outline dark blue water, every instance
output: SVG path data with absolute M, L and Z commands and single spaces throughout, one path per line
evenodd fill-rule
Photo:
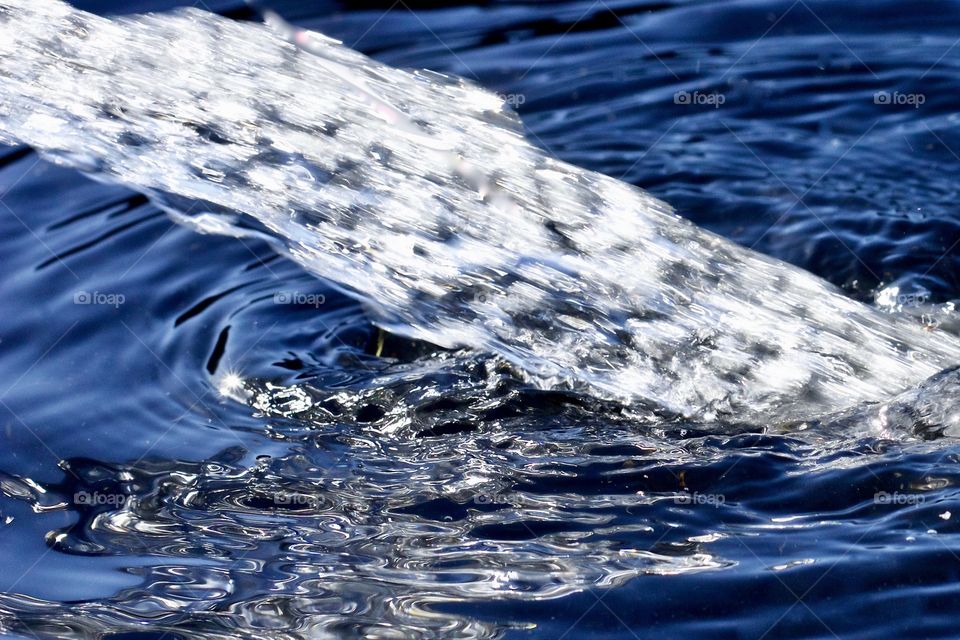
M 189 638 L 193 637 L 824 638 L 953 638 L 960 606 L 960 445 L 949 436 L 869 435 L 854 428 L 782 435 L 758 427 L 709 431 L 679 423 L 637 425 L 590 399 L 533 391 L 483 360 L 446 367 L 436 349 L 377 332 L 359 307 L 257 241 L 205 236 L 177 227 L 143 197 L 46 163 L 24 148 L 8 148 L 0 162 L 0 428 L 0 627 L 12 637 Z M 892 282 L 932 303 L 958 298 L 960 123 L 960 3 L 956 2 L 625 2 L 269 2 L 284 15 L 395 66 L 428 68 L 469 77 L 516 102 L 533 141 L 561 158 L 644 187 L 705 228 L 805 268 L 867 301 Z M 323 412 L 257 411 L 219 396 L 213 381 L 226 370 L 277 384 L 307 383 Z M 76 2 L 102 13 L 166 9 L 174 2 Z M 209 8 L 242 19 L 256 19 L 242 4 L 210 1 Z M 404 430 L 384 429 L 395 411 L 407 412 Z M 277 304 L 277 294 L 292 293 L 304 304 Z M 370 384 L 377 373 L 395 375 L 391 383 Z

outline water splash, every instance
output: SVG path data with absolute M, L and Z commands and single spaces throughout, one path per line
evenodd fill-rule
M 71 514 L 71 524 L 49 531 L 45 540 L 52 549 L 76 557 L 118 557 L 138 583 L 99 600 L 61 603 L 15 593 L 0 595 L 0 629 L 45 637 L 85 637 L 138 632 L 148 618 L 150 633 L 193 638 L 411 637 L 420 638 L 496 638 L 524 623 L 500 618 L 496 624 L 456 613 L 455 605 L 558 599 L 589 589 L 610 589 L 642 576 L 682 576 L 734 567 L 733 553 L 761 530 L 782 532 L 814 526 L 842 529 L 846 544 L 857 546 L 864 533 L 835 525 L 890 507 L 875 496 L 913 496 L 922 513 L 889 513 L 910 534 L 944 511 L 925 495 L 957 482 L 957 469 L 933 456 L 927 475 L 899 472 L 893 461 L 912 427 L 926 437 L 935 424 L 955 429 L 956 417 L 938 398 L 956 398 L 957 372 L 944 372 L 926 386 L 883 404 L 869 404 L 817 424 L 794 425 L 794 435 L 738 431 L 725 434 L 693 424 L 646 421 L 580 395 L 538 391 L 521 382 L 503 359 L 460 351 L 358 372 L 351 383 L 280 385 L 266 381 L 232 380 L 225 393 L 251 404 L 278 445 L 269 456 L 234 447 L 203 461 L 146 459 L 123 463 L 78 459 L 63 460 L 64 481 L 43 486 L 24 478 L 0 475 L 0 494 L 29 504 L 35 512 Z M 858 478 L 835 495 L 825 490 L 814 511 L 809 511 L 809 486 L 837 485 L 830 472 L 843 468 Z M 767 571 L 785 571 L 814 562 L 795 555 L 788 563 L 776 546 L 762 555 Z M 149 556 L 149 567 L 129 560 Z
M 960 341 L 858 303 L 803 271 L 740 248 L 677 217 L 669 207 L 630 185 L 552 159 L 525 141 L 518 122 L 493 94 L 457 79 L 385 67 L 318 34 L 232 21 L 198 11 L 110 20 L 80 12 L 57 0 L 1 1 L 0 6 L 0 131 L 62 163 L 148 193 L 182 221 L 204 232 L 266 235 L 303 266 L 363 300 L 378 323 L 391 331 L 446 347 L 466 346 L 501 355 L 542 388 L 581 390 L 634 406 L 652 406 L 702 420 L 800 419 L 889 396 L 960 360 Z

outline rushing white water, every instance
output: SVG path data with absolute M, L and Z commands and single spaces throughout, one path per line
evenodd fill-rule
M 233 21 L 200 11 L 110 20 L 76 10 L 57 0 L 0 0 L 0 131 L 61 163 L 150 194 L 181 221 L 213 234 L 266 234 L 306 269 L 337 284 L 366 303 L 377 323 L 391 331 L 444 346 L 467 346 L 507 357 L 542 387 L 569 388 L 640 406 L 654 406 L 698 419 L 796 419 L 888 396 L 960 361 L 959 341 L 851 300 L 830 285 L 798 269 L 738 247 L 679 218 L 663 203 L 627 184 L 550 158 L 525 140 L 518 122 L 493 94 L 456 79 L 388 68 L 317 34 Z

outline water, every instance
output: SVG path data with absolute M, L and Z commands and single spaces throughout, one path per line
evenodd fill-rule
M 814 416 L 804 424 L 673 418 L 548 385 L 514 362 L 478 349 L 449 352 L 372 328 L 369 312 L 275 253 L 264 240 L 200 235 L 173 225 L 145 199 L 11 149 L 4 164 L 3 302 L 6 385 L 0 536 L 5 540 L 2 626 L 19 636 L 201 637 L 392 636 L 464 637 L 827 637 L 952 636 L 955 591 L 956 449 L 951 432 L 955 380 L 949 371 L 889 402 Z M 684 3 L 654 7 L 625 3 L 572 26 L 591 5 L 563 4 L 401 11 L 377 22 L 383 12 L 276 6 L 282 13 L 397 66 L 456 72 L 514 98 L 534 143 L 575 164 L 636 183 L 710 230 L 802 267 L 844 288 L 851 297 L 896 308 L 912 321 L 860 312 L 885 326 L 906 327 L 914 344 L 949 354 L 955 317 L 944 303 L 955 296 L 951 168 L 956 165 L 950 83 L 955 67 L 951 14 L 924 15 L 897 3 L 803 5 Z M 923 104 L 884 104 L 876 93 Z M 790 416 L 789 408 L 771 402 L 774 417 Z M 920 384 L 926 368 L 904 374 Z
M 382 66 L 318 34 L 217 18 L 203 11 L 111 22 L 50 0 L 9 4 L 4 20 L 2 131 L 61 163 L 150 194 L 179 220 L 203 232 L 267 237 L 312 273 L 336 283 L 364 303 L 379 328 L 448 348 L 466 347 L 503 356 L 541 388 L 580 391 L 656 412 L 706 420 L 804 419 L 896 393 L 960 360 L 960 341 L 852 301 L 819 279 L 703 232 L 648 195 L 614 179 L 557 161 L 523 139 L 519 124 L 497 96 L 454 79 Z M 697 90 L 676 95 L 699 102 Z

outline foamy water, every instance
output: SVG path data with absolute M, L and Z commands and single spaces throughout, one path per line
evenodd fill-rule
M 362 300 L 377 323 L 393 332 L 446 347 L 467 347 L 505 357 L 541 388 L 577 390 L 647 409 L 710 420 L 800 419 L 891 396 L 960 360 L 960 341 L 856 302 L 806 272 L 736 246 L 681 219 L 668 206 L 626 183 L 555 160 L 525 140 L 519 123 L 494 94 L 456 79 L 388 68 L 315 33 L 228 20 L 198 10 L 114 20 L 88 15 L 56 0 L 0 1 L 0 128 L 8 139 L 30 144 L 48 158 L 150 194 L 179 220 L 207 233 L 267 236 L 303 267 Z

